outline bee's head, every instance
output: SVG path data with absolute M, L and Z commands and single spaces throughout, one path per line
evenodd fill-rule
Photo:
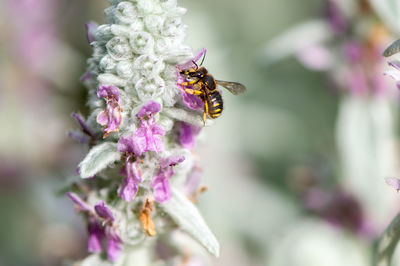
M 179 73 L 188 76 L 186 77 L 197 78 L 202 78 L 207 74 L 207 70 L 203 67 L 201 67 L 197 69 L 193 68 L 188 69 L 179 71 L 181 72 Z

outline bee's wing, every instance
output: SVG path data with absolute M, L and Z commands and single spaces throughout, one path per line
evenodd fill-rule
M 235 82 L 229 82 L 225 81 L 217 80 L 217 84 L 222 86 L 224 87 L 232 93 L 232 94 L 237 95 L 241 94 L 245 92 L 246 92 L 246 88 L 243 84 Z

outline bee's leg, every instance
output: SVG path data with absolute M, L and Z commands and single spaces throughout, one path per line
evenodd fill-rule
M 198 82 L 198 80 L 191 80 L 193 81 L 183 82 L 178 85 L 180 85 L 186 87 L 190 86 Z
M 205 127 L 205 124 L 208 112 L 208 102 L 206 101 L 204 101 L 204 105 L 203 118 L 203 124 Z
M 201 96 L 204 95 L 204 92 L 200 90 L 188 89 L 184 89 L 184 91 L 190 94 L 195 95 Z

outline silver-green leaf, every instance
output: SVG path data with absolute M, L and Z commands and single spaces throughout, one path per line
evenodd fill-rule
M 121 152 L 118 152 L 117 145 L 118 144 L 110 142 L 106 142 L 93 147 L 86 156 L 83 161 L 79 164 L 80 172 L 80 176 L 83 178 L 88 178 L 93 176 L 114 162 L 120 160 L 121 156 Z
M 217 257 L 219 256 L 220 245 L 216 238 L 205 222 L 195 205 L 183 194 L 176 189 L 172 188 L 172 196 L 169 201 L 159 205 L 172 219 L 179 227 L 190 235 L 201 244 L 212 254 Z
M 394 251 L 400 239 L 400 212 L 392 221 L 386 229 L 379 240 L 377 247 L 377 254 L 376 254 L 374 266 L 390 266 L 391 262 Z

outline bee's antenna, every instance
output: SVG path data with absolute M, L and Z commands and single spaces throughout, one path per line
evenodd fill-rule
M 198 68 L 198 66 L 195 61 L 192 60 L 192 62 L 196 67 L 196 71 Z
M 201 67 L 203 63 L 205 58 L 206 54 L 207 51 L 205 51 L 203 55 L 203 58 L 200 64 Z

